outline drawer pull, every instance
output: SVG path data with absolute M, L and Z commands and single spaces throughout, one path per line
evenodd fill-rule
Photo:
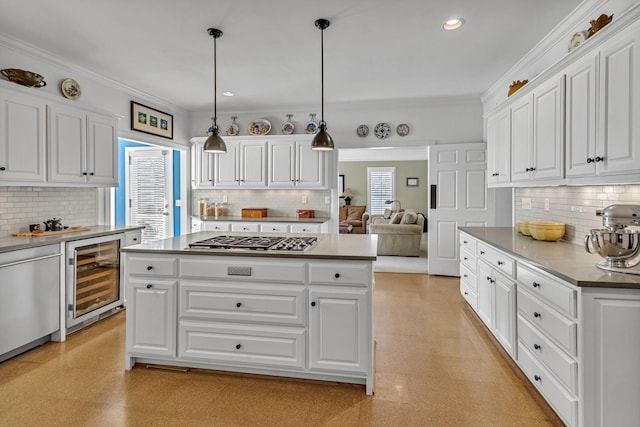
M 466 278 L 469 276 L 467 274 L 463 274 L 463 277 Z
M 499 261 L 497 262 L 498 266 L 501 266 L 505 264 L 503 261 Z
M 466 257 L 462 258 L 466 261 L 469 259 Z
M 242 303 L 241 302 L 237 302 L 236 305 L 236 307 L 240 308 L 242 305 Z
M 540 287 L 540 283 L 534 282 L 533 281 L 533 286 L 534 288 L 538 288 Z
M 147 284 L 146 287 L 148 289 L 150 289 L 154 286 L 151 284 Z
M 541 314 L 537 312 L 534 312 L 534 317 L 539 318 L 541 318 Z
M 241 349 L 241 344 L 238 344 L 234 347 L 238 350 Z
M 468 296 L 468 292 L 464 292 L 464 295 L 467 296 Z
M 340 274 L 339 273 L 335 273 L 334 277 L 337 279 L 340 278 Z
M 487 281 L 491 281 L 491 277 L 489 276 L 487 276 L 486 279 Z
M 150 271 L 153 269 L 153 266 L 147 266 L 147 270 Z
M 468 244 L 468 241 L 464 240 L 463 242 L 464 244 Z
M 486 252 L 481 250 L 480 253 L 482 255 L 486 254 L 484 253 Z
M 537 344 L 534 344 L 534 349 L 539 350 L 541 350 L 541 346 Z
M 316 306 L 316 302 L 314 301 L 312 301 L 311 304 L 312 307 L 315 307 Z
M 535 381 L 539 382 L 541 381 L 541 377 L 537 375 L 534 375 L 534 377 Z

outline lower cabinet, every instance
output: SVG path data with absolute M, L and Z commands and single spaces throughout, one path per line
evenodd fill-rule
M 366 373 L 369 360 L 367 338 L 367 331 L 370 327 L 368 321 L 369 317 L 368 289 L 351 288 L 347 289 L 335 288 L 309 287 L 310 308 L 309 321 L 309 368 L 313 370 L 342 371 Z

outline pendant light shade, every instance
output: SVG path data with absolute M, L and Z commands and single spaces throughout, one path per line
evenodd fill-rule
M 222 36 L 223 32 L 218 29 L 214 28 L 208 28 L 208 34 L 214 38 L 214 92 L 214 101 L 212 135 L 208 137 L 204 144 L 203 149 L 205 152 L 216 153 L 226 153 L 227 151 L 226 145 L 219 134 L 219 130 L 217 124 L 217 97 L 216 52 L 216 42 L 218 38 Z
M 332 138 L 326 130 L 326 123 L 324 120 L 324 60 L 323 37 L 324 30 L 329 27 L 330 21 L 323 19 L 318 19 L 314 22 L 316 27 L 321 30 L 321 83 L 322 103 L 321 120 L 319 124 L 319 131 L 315 136 L 312 142 L 311 149 L 316 150 L 329 151 L 334 149 L 334 144 Z

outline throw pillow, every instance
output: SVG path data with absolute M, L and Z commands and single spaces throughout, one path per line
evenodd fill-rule
M 392 210 L 387 208 L 386 210 L 385 208 L 383 215 L 383 219 L 390 219 L 390 218 L 392 214 Z
M 417 220 L 417 213 L 412 211 L 406 211 L 400 223 L 403 224 L 415 224 Z
M 392 215 L 390 220 L 389 223 L 392 224 L 399 224 L 404 214 L 403 212 L 397 212 Z
M 366 206 L 352 206 L 350 205 L 346 207 L 348 207 L 347 220 L 361 220 L 364 213 L 366 209 Z
M 346 205 L 344 206 L 340 206 L 339 213 L 339 221 L 345 221 L 347 218 L 347 212 L 348 210 Z

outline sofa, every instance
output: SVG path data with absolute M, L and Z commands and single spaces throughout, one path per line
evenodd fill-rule
M 349 229 L 351 234 L 365 234 L 367 224 L 369 221 L 369 214 L 366 210 L 366 206 L 349 205 L 340 206 L 339 213 L 339 227 Z
M 375 234 L 378 236 L 377 245 L 377 254 L 383 256 L 420 256 L 420 246 L 423 233 L 424 224 L 426 220 L 422 214 L 408 210 L 405 211 L 393 213 L 390 218 L 385 218 L 381 216 L 376 216 L 372 217 L 369 230 L 371 234 Z

